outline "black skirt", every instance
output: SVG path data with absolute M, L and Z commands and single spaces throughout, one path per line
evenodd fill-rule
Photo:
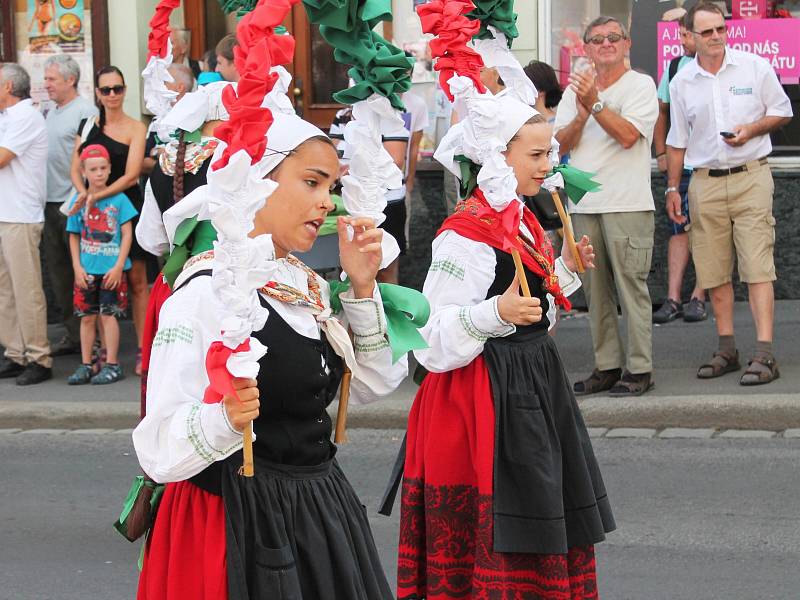
M 520 330 L 506 338 L 494 338 L 485 343 L 484 356 L 491 383 L 495 409 L 494 497 L 493 502 L 494 526 L 494 550 L 498 552 L 528 552 L 546 554 L 565 554 L 570 547 L 592 545 L 605 539 L 605 533 L 615 530 L 615 523 L 601 475 L 584 422 L 554 342 L 545 332 Z
M 256 457 L 254 478 L 248 478 L 238 475 L 239 460 L 227 460 L 223 462 L 222 489 L 226 515 L 227 561 L 229 600 L 279 599 L 284 600 L 388 600 L 393 597 L 382 568 L 364 508 L 335 460 L 314 466 L 288 466 L 266 462 Z

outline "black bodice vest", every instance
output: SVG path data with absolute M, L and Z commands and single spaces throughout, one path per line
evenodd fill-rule
M 162 171 L 159 160 L 157 161 L 150 176 L 150 183 L 160 211 L 164 213 L 175 204 L 173 190 L 173 177 L 166 174 Z M 207 172 L 212 161 L 210 156 L 201 166 L 197 173 L 186 172 L 184 175 L 183 184 L 184 197 L 199 187 L 207 183 Z
M 532 325 L 522 326 L 516 326 L 516 332 L 503 339 L 513 339 L 518 336 L 527 336 L 531 334 L 547 333 L 550 323 L 546 315 L 550 304 L 547 299 L 547 293 L 544 289 L 542 277 L 534 273 L 525 266 L 525 272 L 530 290 L 532 295 L 540 299 L 543 313 L 541 321 Z M 516 273 L 512 255 L 494 248 L 496 259 L 495 278 L 486 295 L 487 299 L 503 294 L 511 283 Z
M 331 459 L 336 454 L 336 446 L 331 442 L 332 422 L 325 408 L 335 399 L 343 373 L 343 360 L 335 353 L 322 332 L 320 340 L 309 338 L 298 333 L 282 319 L 278 311 L 271 309 L 264 329 L 252 335 L 269 349 L 259 362 L 258 384 L 260 395 L 260 413 L 254 424 L 255 435 L 254 450 L 257 466 L 259 459 L 288 466 L 308 466 L 317 465 Z M 209 492 L 220 495 L 221 463 L 214 463 L 201 473 L 191 478 L 192 482 Z M 226 459 L 241 462 L 241 451 Z M 267 307 L 267 302 L 261 297 L 261 303 Z

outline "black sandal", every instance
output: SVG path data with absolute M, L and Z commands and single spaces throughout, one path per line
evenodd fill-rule
M 587 379 L 573 383 L 573 389 L 575 396 L 583 396 L 606 391 L 612 388 L 619 379 L 621 373 L 621 369 L 614 369 L 603 371 L 595 369 Z
M 642 395 L 654 387 L 654 383 L 651 378 L 651 373 L 635 374 L 625 371 L 622 377 L 609 391 L 609 395 L 613 397 L 634 397 Z
M 711 361 L 700 366 L 697 372 L 697 377 L 701 379 L 709 379 L 716 378 L 728 373 L 740 370 L 741 366 L 739 360 L 739 354 L 737 349 L 733 355 L 724 351 L 716 351 L 713 355 Z

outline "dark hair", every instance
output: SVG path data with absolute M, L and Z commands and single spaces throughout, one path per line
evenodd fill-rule
M 536 60 L 532 60 L 524 69 L 525 73 L 534 85 L 539 93 L 544 95 L 546 108 L 553 108 L 557 107 L 562 97 L 563 93 L 554 69 L 548 64 L 544 62 Z
M 99 81 L 101 77 L 106 74 L 117 74 L 122 80 L 123 85 L 125 85 L 125 79 L 123 74 L 119 68 L 113 65 L 109 65 L 103 67 L 96 72 L 94 80 L 95 88 L 99 88 Z M 99 110 L 99 117 L 98 122 L 99 132 L 102 133 L 105 125 L 106 117 L 105 107 L 97 99 L 96 103 Z
M 217 56 L 214 50 L 208 50 L 203 57 L 203 62 L 205 63 L 207 71 L 212 72 L 216 71 L 217 61 Z
M 628 39 L 630 37 L 626 26 L 616 18 L 609 16 L 601 15 L 589 23 L 586 28 L 583 35 L 583 43 L 589 43 L 590 33 L 594 28 L 611 23 L 615 23 L 619 26 L 623 36 L 623 38 Z
M 234 47 L 239 45 L 235 34 L 231 33 L 222 38 L 217 44 L 215 48 L 215 53 L 225 58 L 229 61 L 234 61 Z
M 292 150 L 286 151 L 271 150 L 267 147 L 266 152 L 270 152 L 283 154 L 287 158 L 292 155 L 298 150 L 310 142 L 320 142 L 329 145 L 336 152 L 336 146 L 331 138 L 325 135 L 318 135 L 307 139 L 302 142 Z M 265 179 L 271 177 L 282 166 L 283 162 L 282 160 L 271 172 L 265 175 Z
M 181 129 L 179 135 L 178 144 L 175 161 L 173 180 L 173 204 L 179 202 L 184 196 L 185 161 L 186 149 L 187 144 L 185 138 L 185 131 Z
M 686 29 L 693 32 L 694 30 L 694 23 L 696 12 L 707 12 L 719 14 L 724 19 L 725 15 L 722 9 L 715 3 L 711 2 L 701 1 L 690 9 L 684 17 L 684 21 Z

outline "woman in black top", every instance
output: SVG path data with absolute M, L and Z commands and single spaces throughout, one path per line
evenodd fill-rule
M 92 123 L 82 122 L 79 127 L 72 164 L 71 177 L 79 197 L 72 210 L 76 212 L 89 203 L 124 192 L 138 211 L 142 209 L 142 197 L 138 183 L 144 156 L 146 128 L 140 121 L 125 114 L 123 107 L 126 91 L 124 76 L 117 67 L 108 66 L 99 70 L 95 76 L 95 92 L 99 108 L 99 117 Z M 147 259 L 152 260 L 149 254 L 143 251 L 134 239 L 130 253 L 132 268 L 128 271 L 129 287 L 133 305 L 133 318 L 137 334 L 138 347 L 140 348 L 143 327 L 149 292 L 147 276 Z M 108 186 L 102 193 L 89 195 L 81 174 L 79 154 L 87 144 L 100 144 L 108 150 L 111 160 L 111 173 Z M 137 374 L 139 374 L 139 364 L 137 360 Z

